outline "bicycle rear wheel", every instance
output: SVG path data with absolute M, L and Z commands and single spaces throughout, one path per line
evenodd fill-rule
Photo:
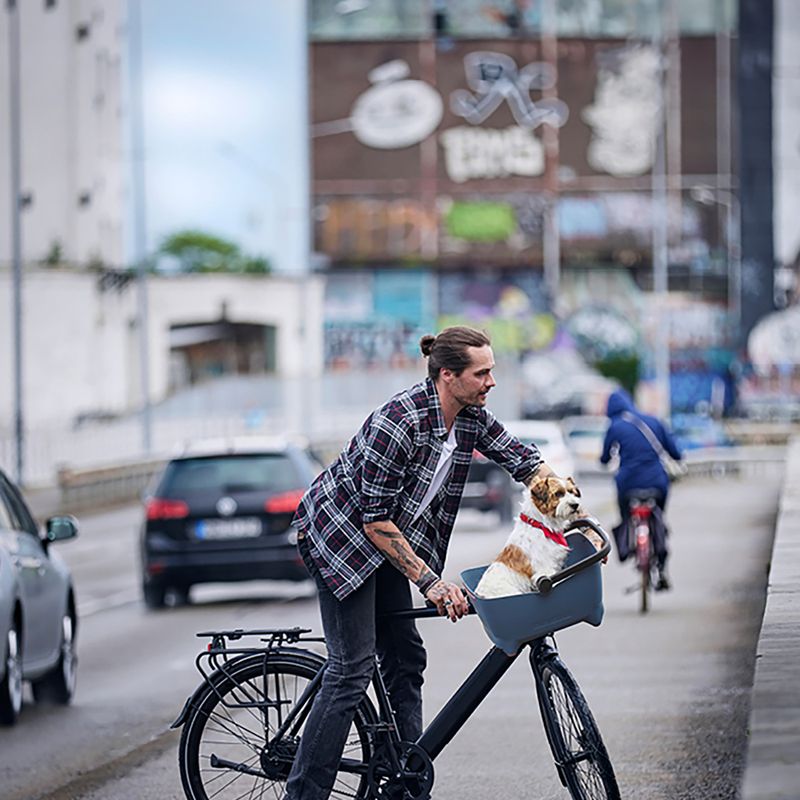
M 637 552 L 637 568 L 640 574 L 640 613 L 647 613 L 649 609 L 649 594 L 651 589 L 652 549 L 652 537 L 649 521 L 637 523 L 635 530 L 635 537 Z
M 267 656 L 259 654 L 228 662 L 223 669 L 212 673 L 193 704 L 193 709 L 183 727 L 179 748 L 180 773 L 185 795 L 192 800 L 229 800 L 254 797 L 283 797 L 285 783 L 297 750 L 305 718 L 303 713 L 277 744 L 273 736 L 320 668 L 319 661 L 299 653 L 274 653 Z M 371 753 L 368 726 L 375 721 L 375 711 L 366 697 L 357 710 L 345 747 L 343 758 L 347 760 L 347 769 L 338 773 L 331 797 L 365 799 L 368 793 L 367 768 Z
M 574 800 L 620 800 L 620 793 L 609 757 L 597 726 L 583 694 L 573 676 L 557 656 L 547 660 L 541 669 L 541 685 L 537 684 L 542 712 L 551 748 L 562 778 Z

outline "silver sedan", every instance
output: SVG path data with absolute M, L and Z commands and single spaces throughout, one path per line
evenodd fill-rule
M 75 687 L 76 669 L 75 638 L 77 627 L 76 603 L 70 575 L 66 565 L 50 548 L 53 542 L 76 537 L 78 530 L 76 521 L 71 516 L 56 516 L 47 520 L 44 534 L 40 536 L 38 527 L 22 495 L 0 469 L 0 723 L 11 726 L 17 721 L 23 702 L 23 681 L 30 681 L 35 700 L 67 704 L 71 701 Z

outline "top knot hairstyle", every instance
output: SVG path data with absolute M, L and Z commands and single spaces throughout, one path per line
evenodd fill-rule
M 449 369 L 458 376 L 469 364 L 471 360 L 467 348 L 488 346 L 491 342 L 487 334 L 481 331 L 463 326 L 453 326 L 445 329 L 435 336 L 429 334 L 421 337 L 420 342 L 420 348 L 423 355 L 428 358 L 428 375 L 433 381 L 438 378 L 441 369 Z

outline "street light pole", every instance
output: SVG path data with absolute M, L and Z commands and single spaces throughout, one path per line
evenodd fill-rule
M 148 295 L 146 268 L 146 184 L 144 154 L 144 134 L 143 130 L 141 0 L 128 0 L 129 13 L 130 103 L 133 160 L 134 244 L 137 284 L 137 320 L 139 352 L 140 385 L 142 400 L 142 446 L 146 455 L 152 450 L 152 420 L 150 396 L 149 357 L 149 330 Z
M 658 309 L 658 326 L 654 346 L 656 383 L 658 392 L 659 413 L 666 418 L 670 417 L 671 409 L 670 384 L 670 356 L 668 292 L 668 201 L 666 165 L 666 137 L 665 120 L 666 116 L 664 23 L 662 18 L 658 26 L 657 48 L 659 59 L 659 99 L 655 135 L 655 148 L 651 187 L 652 193 L 652 216 L 653 226 L 652 239 L 653 293 Z
M 24 454 L 25 448 L 23 398 L 22 341 L 22 284 L 21 161 L 20 49 L 19 9 L 15 0 L 7 0 L 9 32 L 10 133 L 12 243 L 13 283 L 12 295 L 14 385 L 14 423 L 16 456 L 15 465 L 15 479 L 20 486 L 24 481 Z

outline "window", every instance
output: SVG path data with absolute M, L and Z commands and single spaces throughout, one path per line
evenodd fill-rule
M 158 491 L 165 496 L 175 498 L 198 492 L 208 492 L 217 494 L 253 491 L 281 492 L 300 488 L 304 485 L 289 457 L 279 454 L 211 457 L 174 461 L 165 477 L 163 488 Z

